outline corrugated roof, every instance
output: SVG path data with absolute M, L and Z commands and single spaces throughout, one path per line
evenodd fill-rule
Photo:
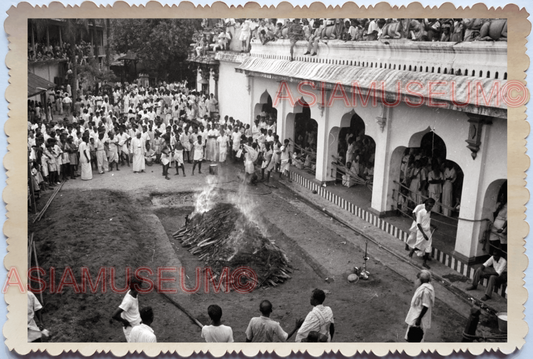
M 496 101 L 496 96 L 502 95 L 494 93 L 490 96 L 493 86 L 497 86 L 501 89 L 506 81 L 491 79 L 484 79 L 465 76 L 396 70 L 321 63 L 314 63 L 249 57 L 245 59 L 235 71 L 262 77 L 273 78 L 295 82 L 305 80 L 314 82 L 317 86 L 321 83 L 330 84 L 330 88 L 339 83 L 348 91 L 352 89 L 355 81 L 364 93 L 374 87 L 379 95 L 383 89 L 387 95 L 396 95 L 399 91 L 404 101 L 407 96 L 414 102 L 421 101 L 412 92 L 419 94 L 427 101 L 430 97 L 430 85 L 431 83 L 431 98 L 433 102 L 445 101 L 452 107 L 458 107 L 453 101 L 462 104 L 467 102 L 469 107 L 489 108 L 499 110 L 507 110 L 505 101 Z M 484 89 L 486 102 L 478 86 Z M 434 86 L 438 82 L 446 82 L 438 86 Z M 386 96 L 388 102 L 392 101 Z
M 55 87 L 55 84 L 41 77 L 30 72 L 28 72 L 28 98 L 36 95 L 43 92 L 47 91 L 47 90 Z
M 117 61 L 123 60 L 127 60 L 136 61 L 137 59 L 137 54 L 130 50 L 129 49 L 125 55 L 118 58 Z

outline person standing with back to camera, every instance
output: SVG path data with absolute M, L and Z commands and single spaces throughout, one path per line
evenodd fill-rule
M 432 309 L 435 302 L 435 290 L 431 283 L 431 273 L 427 270 L 422 270 L 417 276 L 415 283 L 415 292 L 412 298 L 409 311 L 406 317 L 405 321 L 408 326 L 405 338 L 408 342 L 420 342 L 424 341 L 428 330 L 431 326 Z

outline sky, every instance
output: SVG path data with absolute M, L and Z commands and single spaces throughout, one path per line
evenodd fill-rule
M 8 70 L 5 66 L 5 59 L 8 49 L 8 42 L 5 31 L 0 39 L 0 58 L 4 59 L 4 66 L 0 72 L 0 91 L 4 94 L 9 82 Z M 529 0 L 519 0 L 512 2 L 505 2 L 494 0 L 487 0 L 483 2 L 489 7 L 502 7 L 510 3 L 516 4 L 519 8 L 525 8 L 530 14 L 533 10 L 533 2 Z M 533 337 L 530 333 L 526 338 L 526 343 L 522 349 L 508 356 L 511 359 L 528 359 L 533 357 L 533 343 L 527 343 Z M 15 6 L 21 1 L 5 0 L 0 0 L 0 18 L 3 24 L 8 16 L 6 12 L 11 6 Z M 3 95 L 0 100 L 1 122 L 5 123 L 8 111 L 8 105 Z M 22 357 L 10 351 L 3 345 L 0 349 L 0 358 L 11 359 Z M 0 136 L 0 157 L 4 156 L 7 150 L 7 138 L 2 130 Z M 6 320 L 7 312 L 5 300 L 0 300 L 0 322 L 3 327 Z M 531 322 L 533 308 L 531 301 L 527 301 L 525 313 L 527 322 Z M 525 273 L 526 288 L 533 288 L 531 277 L 533 270 L 529 267 Z M 425 6 L 440 6 L 444 1 L 437 1 L 419 0 L 418 2 Z M 482 359 L 505 358 L 504 354 L 490 353 L 478 357 Z M 463 0 L 454 4 L 461 7 L 472 6 L 480 1 Z M 0 234 L 3 238 L 0 242 L 0 256 L 6 256 L 6 243 L 4 235 Z M 27 0 L 30 5 L 48 5 L 51 1 L 33 0 Z M 27 357 L 34 359 L 49 358 L 49 355 L 41 353 L 33 353 Z M 269 6 L 276 5 L 281 1 L 256 1 L 257 4 Z M 69 353 L 60 356 L 57 358 L 85 358 L 81 355 Z M 0 184 L 5 188 L 6 174 L 3 168 L 0 172 Z M 474 358 L 469 354 L 454 354 L 449 357 L 455 359 L 466 358 Z M 4 266 L 0 266 L 0 278 L 4 284 L 7 272 Z M 408 1 L 393 0 L 388 2 L 392 5 L 409 5 Z M 112 5 L 113 1 L 92 0 L 96 5 Z M 82 0 L 68 0 L 61 3 L 72 5 L 80 5 Z M 393 354 L 387 356 L 386 359 L 399 358 L 410 358 L 406 355 Z M 376 4 L 375 2 L 365 0 L 356 2 L 359 6 Z M 242 5 L 246 2 L 229 0 L 224 2 L 229 5 Z M 0 218 L 4 221 L 6 217 L 5 206 L 0 206 Z M 309 1 L 295 0 L 290 2 L 294 5 L 307 5 Z M 140 1 L 124 0 L 132 5 L 142 5 L 148 1 Z M 325 4 L 334 6 L 344 4 L 340 1 L 324 1 Z M 435 354 L 423 354 L 419 358 L 441 358 Z M 532 205 L 528 204 L 526 215 L 529 219 L 533 212 Z M 115 358 L 110 354 L 98 354 L 94 358 Z M 533 118 L 533 111 L 530 104 L 527 111 L 528 118 Z M 130 358 L 147 358 L 143 355 L 137 354 L 126 356 Z M 196 5 L 207 5 L 212 3 L 203 1 L 198 2 L 191 0 Z M 232 354 L 224 358 L 245 358 L 245 356 Z M 311 358 L 311 356 L 298 354 L 290 358 Z M 197 355 L 193 358 L 203 359 L 212 357 L 205 355 Z M 533 51 L 530 47 L 527 51 L 528 57 L 533 58 Z M 358 358 L 377 358 L 370 355 L 359 355 Z M 526 254 L 528 254 L 528 249 L 533 247 L 532 243 L 526 244 Z M 529 80 L 528 87 L 531 95 L 533 86 Z M 161 3 L 166 4 L 179 3 L 162 0 Z M 533 73 L 531 68 L 525 73 L 530 77 Z M 530 192 L 533 187 L 529 182 L 526 186 Z M 329 354 L 326 358 L 342 357 Z M 264 355 L 263 358 L 276 358 L 271 355 Z M 532 38 L 531 33 L 528 37 L 528 45 Z M 529 235 L 526 239 L 527 243 L 533 236 Z M 170 358 L 170 355 L 166 355 L 162 358 Z M 531 16 L 527 19 L 531 22 Z

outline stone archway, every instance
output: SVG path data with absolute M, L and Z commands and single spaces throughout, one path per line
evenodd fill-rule
M 397 173 L 398 175 L 395 180 L 404 182 L 404 186 L 411 187 L 409 190 L 403 189 L 409 196 L 410 200 L 408 204 L 411 209 L 424 199 L 429 196 L 427 179 L 434 165 L 438 168 L 440 172 L 444 171 L 443 166 L 446 160 L 447 152 L 446 144 L 438 134 L 437 134 L 429 127 L 424 130 L 413 134 L 410 138 L 408 148 L 402 147 L 404 152 L 400 155 L 396 152 L 396 156 L 391 156 L 390 169 L 389 173 Z M 419 173 L 418 167 L 422 172 L 420 176 L 416 176 L 421 183 L 418 189 L 413 187 L 412 176 Z M 434 212 L 440 212 L 439 205 L 434 207 Z M 398 191 L 403 187 L 397 186 Z M 437 201 L 441 202 L 440 197 Z M 460 170 L 460 166 L 456 167 Z
M 253 120 L 255 120 L 258 116 L 262 114 L 262 113 L 266 115 L 267 121 L 270 117 L 273 121 L 277 121 L 277 108 L 273 107 L 273 103 L 272 98 L 266 89 L 261 95 L 258 103 L 256 103 L 254 107 L 254 111 Z
M 388 209 L 400 211 L 403 215 L 409 216 L 408 202 L 409 194 L 408 187 L 406 180 L 407 161 L 404 161 L 405 154 L 407 148 L 404 146 L 398 146 L 392 153 L 390 158 L 389 179 L 392 183 L 389 186 L 390 190 L 387 196 L 387 203 L 386 208 Z
M 299 156 L 294 162 L 296 167 L 304 168 L 311 171 L 316 175 L 317 142 L 318 130 L 318 123 L 315 119 L 311 118 L 311 110 L 308 104 L 302 98 L 295 104 L 302 110 L 294 114 L 294 124 L 293 128 L 294 134 L 294 152 Z
M 480 231 L 480 236 L 483 236 L 485 231 L 494 219 L 494 213 L 496 209 L 498 202 L 503 201 L 507 202 L 507 179 L 499 179 L 494 181 L 487 187 L 483 201 L 482 214 L 481 218 L 491 220 L 489 221 L 484 221 L 484 225 L 482 227 L 483 231 Z M 488 253 L 488 243 L 485 247 L 485 252 Z
M 428 181 L 431 171 L 438 171 L 444 180 L 445 167 L 450 166 L 455 170 L 454 180 L 440 183 L 440 192 L 434 190 L 432 195 L 438 202 L 433 211 L 432 220 L 439 229 L 435 234 L 436 244 L 438 249 L 447 253 L 452 253 L 456 245 L 459 213 L 458 208 L 460 201 L 464 176 L 462 169 L 458 164 L 448 159 L 448 152 L 445 141 L 434 131 L 429 128 L 413 134 L 408 142 L 408 147 L 398 146 L 392 151 L 389 164 L 389 179 L 391 183 L 389 187 L 387 203 L 388 208 L 396 209 L 411 220 L 412 212 L 414 207 L 430 196 L 430 185 Z M 446 204 L 446 211 L 443 211 L 443 198 L 445 190 L 449 199 Z M 439 184 L 432 184 L 434 189 Z M 452 175 L 448 171 L 448 177 Z
M 337 152 L 341 163 L 347 167 L 355 170 L 358 176 L 364 179 L 369 180 L 371 185 L 373 181 L 373 171 L 374 165 L 376 144 L 374 140 L 371 136 L 366 135 L 366 125 L 362 118 L 352 109 L 350 112 L 344 114 L 341 119 L 341 126 L 338 133 L 337 140 Z M 352 142 L 352 161 L 347 160 L 347 150 Z
M 284 130 L 282 133 L 284 137 L 280 137 L 280 141 L 283 142 L 284 139 L 290 139 L 295 141 L 295 125 L 296 115 L 303 113 L 304 106 L 301 105 L 305 103 L 302 98 L 302 102 L 296 100 L 293 110 L 286 115 L 284 126 Z
M 318 132 L 318 122 L 311 117 L 311 110 L 308 104 L 302 98 L 295 102 L 294 109 L 286 115 L 280 138 L 281 143 L 285 139 L 290 139 L 294 153 L 298 156 L 293 163 L 297 168 L 304 168 L 312 171 L 316 175 L 317 148 Z
M 424 135 L 432 131 L 430 127 L 428 127 L 422 131 L 418 132 L 413 134 L 409 140 L 408 146 L 406 147 L 412 148 L 416 148 L 420 147 L 421 141 Z

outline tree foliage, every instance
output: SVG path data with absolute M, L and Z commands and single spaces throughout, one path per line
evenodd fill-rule
M 201 28 L 201 19 L 117 19 L 112 22 L 113 36 L 113 45 L 116 52 L 121 53 L 133 52 L 137 56 L 139 68 L 160 80 L 174 81 L 189 78 L 190 74 L 186 60 L 194 31 Z

